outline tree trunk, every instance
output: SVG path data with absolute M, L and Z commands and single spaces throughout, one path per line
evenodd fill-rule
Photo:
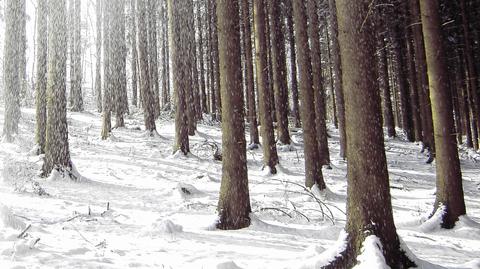
M 221 79 L 220 83 L 222 103 L 222 150 L 223 154 L 222 167 L 222 179 L 218 206 L 219 218 L 217 227 L 221 229 L 239 229 L 249 226 L 250 222 L 249 214 L 251 210 L 249 195 L 246 150 L 243 101 L 241 61 L 239 22 L 239 10 L 238 1 L 221 0 L 217 0 L 217 5 L 219 53 L 220 74 Z
M 376 70 L 370 66 L 374 60 L 375 47 L 373 26 L 371 27 L 372 19 L 368 19 L 369 13 L 370 0 L 357 1 L 337 0 L 336 5 L 338 13 L 339 36 L 340 50 L 342 58 L 342 78 L 345 97 L 346 121 L 348 148 L 348 182 L 347 221 L 345 229 L 347 234 L 346 249 L 334 261 L 323 268 L 352 268 L 357 262 L 357 257 L 361 252 L 362 245 L 367 237 L 374 236 L 380 241 L 381 247 L 377 250 L 383 253 L 386 264 L 391 268 L 408 268 L 415 265 L 409 260 L 401 249 L 393 218 L 388 174 L 381 119 L 381 109 Z
M 330 10 L 329 23 L 331 35 L 330 35 L 332 43 L 332 49 L 331 49 L 333 58 L 332 61 L 333 67 L 333 71 L 334 85 L 336 101 L 338 124 L 339 128 L 340 150 L 340 155 L 344 160 L 346 157 L 347 145 L 346 136 L 345 121 L 345 117 L 344 96 L 342 86 L 342 72 L 341 67 L 342 63 L 340 57 L 340 50 L 338 42 L 338 36 L 337 13 L 335 4 L 335 0 L 329 0 L 329 8 Z
M 250 17 L 250 9 L 249 0 L 241 0 L 242 21 L 243 23 L 244 50 L 246 79 L 246 86 L 247 102 L 248 106 L 247 109 L 249 121 L 250 137 L 250 145 L 255 146 L 259 144 L 259 137 L 256 110 L 255 90 L 254 81 L 253 57 L 252 52 L 251 28 Z
M 136 14 L 136 1 L 138 0 L 130 0 L 131 4 L 131 23 L 130 28 L 132 56 L 131 62 L 132 82 L 131 80 L 132 90 L 132 105 L 137 106 L 138 102 L 137 73 L 138 54 L 137 51 L 137 31 L 136 22 L 137 21 Z
M 102 58 L 102 13 L 102 0 L 97 0 L 96 3 L 96 61 L 95 80 L 95 84 L 96 102 L 97 110 L 100 114 L 102 111 L 102 76 L 101 72 L 102 64 L 101 58 Z M 132 0 L 133 3 L 137 0 Z
M 387 135 L 391 138 L 396 137 L 395 123 L 392 105 L 391 95 L 390 88 L 390 83 L 388 71 L 387 48 L 383 34 L 377 37 L 378 65 L 379 84 L 383 97 L 383 105 L 384 103 L 383 112 L 383 116 L 384 124 L 387 128 Z
M 46 127 L 47 115 L 46 109 L 47 103 L 46 91 L 47 87 L 47 66 L 48 34 L 48 21 L 47 23 L 48 10 L 47 1 L 39 1 L 38 5 L 36 37 L 37 38 L 36 81 L 35 85 L 36 99 L 36 129 L 35 136 L 38 149 L 38 154 L 44 154 L 45 152 Z
M 125 0 L 111 0 L 110 8 L 112 13 L 111 30 L 111 41 L 113 45 L 111 47 L 112 54 L 111 63 L 111 72 L 110 74 L 112 78 L 111 82 L 114 99 L 114 109 L 116 120 L 116 128 L 125 126 L 124 119 L 124 114 L 128 113 L 128 105 L 126 83 L 126 56 L 127 52 L 125 36 L 125 15 L 124 11 L 125 7 Z
M 42 175 L 46 177 L 51 173 L 53 169 L 62 174 L 66 174 L 75 180 L 75 176 L 72 173 L 72 165 L 69 152 L 68 133 L 67 119 L 66 80 L 67 46 L 67 16 L 65 0 L 50 0 L 48 30 L 48 68 L 47 91 L 47 122 L 45 154 L 44 163 L 42 169 Z
M 328 137 L 326 123 L 326 115 L 325 92 L 322 70 L 321 55 L 321 51 L 319 31 L 319 21 L 317 11 L 318 10 L 316 0 L 308 0 L 307 7 L 307 11 L 309 19 L 308 28 L 308 34 L 310 38 L 310 43 L 313 80 L 314 102 L 316 134 L 319 154 L 319 160 L 322 165 L 330 165 L 330 160 L 328 144 Z
M 265 0 L 256 0 L 254 3 L 255 38 L 256 58 L 256 64 L 257 84 L 259 103 L 259 115 L 261 126 L 261 131 L 265 166 L 269 167 L 271 173 L 276 174 L 276 166 L 278 163 L 278 158 L 275 141 L 271 109 L 271 104 L 272 102 L 268 87 L 268 68 L 266 30 Z
M 267 0 L 270 2 L 268 6 L 271 19 L 271 57 L 272 63 L 273 83 L 275 108 L 277 123 L 277 138 L 279 142 L 285 145 L 290 144 L 290 137 L 288 127 L 288 99 L 287 76 L 286 64 L 285 45 L 284 46 L 285 41 L 282 29 L 280 3 L 278 0 Z
M 81 37 L 81 5 L 80 0 L 74 0 L 74 6 L 73 10 L 74 14 L 73 18 L 73 35 L 72 40 L 74 44 L 70 47 L 73 47 L 73 52 L 71 57 L 71 61 L 73 61 L 73 77 L 71 77 L 71 101 L 72 111 L 83 111 L 84 109 L 82 91 L 82 64 L 81 60 L 82 56 Z
M 149 64 L 149 40 L 148 25 L 149 15 L 148 17 L 149 0 L 137 0 L 138 36 L 138 42 L 140 81 L 140 88 L 144 113 L 145 130 L 152 135 L 156 130 L 156 126 L 155 122 L 156 114 L 155 92 L 151 82 L 152 74 L 150 71 L 151 66 Z
M 5 110 L 5 114 L 3 130 L 3 138 L 8 142 L 13 141 L 13 136 L 18 133 L 18 126 L 20 115 L 20 89 L 22 84 L 21 79 L 21 75 L 18 70 L 21 63 L 19 55 L 23 53 L 22 52 L 18 45 L 21 39 L 20 25 L 22 20 L 20 15 L 22 7 L 21 1 L 14 0 L 6 1 L 5 20 L 6 23 L 5 30 L 4 66 L 3 67 L 5 92 L 4 90 Z
M 472 108 L 472 117 L 477 127 L 474 131 L 476 134 L 480 133 L 480 91 L 477 84 L 477 72 L 474 61 L 475 59 L 472 48 L 471 34 L 469 27 L 468 28 L 469 22 L 465 5 L 465 0 L 460 0 L 461 15 L 462 19 L 463 35 L 465 59 L 466 63 L 467 77 L 467 81 L 468 85 L 471 90 L 471 94 L 473 101 L 474 106 Z M 478 134 L 475 142 L 474 140 L 474 144 L 477 145 L 475 149 L 478 149 Z
M 293 13 L 292 0 L 285 0 L 286 22 L 287 32 L 289 44 L 290 64 L 291 80 L 291 84 L 290 88 L 292 96 L 292 115 L 295 128 L 301 128 L 301 123 L 299 106 L 298 83 L 297 75 L 296 52 L 295 48 L 296 44 L 295 40 L 293 20 Z
M 427 63 L 429 77 L 430 95 L 432 103 L 432 111 L 436 150 L 436 158 L 437 186 L 435 206 L 434 211 L 438 210 L 443 206 L 442 223 L 442 227 L 447 228 L 452 228 L 460 216 L 466 213 L 462 183 L 462 178 L 456 140 L 454 135 L 454 129 L 453 112 L 451 97 L 451 91 L 448 87 L 448 75 L 444 48 L 443 47 L 441 29 L 441 19 L 439 13 L 440 6 L 436 0 L 421 0 L 420 5 Z
M 418 84 L 419 104 L 421 108 L 422 131 L 423 143 L 423 148 L 430 151 L 430 157 L 433 158 L 435 151 L 435 146 L 433 134 L 433 126 L 431 105 L 429 91 L 428 79 L 426 63 L 424 43 L 421 22 L 419 6 L 419 0 L 409 0 L 409 8 L 411 19 L 412 30 L 414 46 L 414 52 L 418 78 Z
M 404 32 L 399 24 L 399 22 L 393 21 L 388 29 L 390 33 L 390 39 L 394 68 L 398 85 L 399 98 L 401 121 L 401 125 L 408 141 L 414 142 L 414 137 L 411 108 L 410 103 L 410 97 L 407 85 L 407 68 L 405 58 L 406 51 L 403 45 L 404 37 Z M 395 9 L 395 12 L 403 12 L 403 10 L 397 10 L 402 7 Z
M 207 113 L 207 101 L 206 90 L 205 79 L 204 56 L 204 47 L 203 40 L 204 36 L 203 21 L 201 7 L 201 1 L 197 0 L 196 3 L 197 20 L 198 34 L 199 35 L 198 46 L 199 71 L 200 92 L 201 102 L 201 113 Z
M 110 135 L 111 129 L 111 114 L 113 107 L 113 96 L 111 82 L 112 82 L 111 71 L 111 32 L 110 34 L 111 26 L 111 9 L 107 8 L 107 4 L 105 2 L 102 7 L 103 9 L 103 37 L 104 73 L 104 85 L 103 89 L 104 93 L 103 100 L 103 106 L 102 125 L 101 136 L 103 140 L 107 139 Z
M 175 142 L 173 150 L 174 152 L 181 151 L 185 156 L 189 151 L 188 122 L 187 114 L 186 91 L 189 86 L 186 82 L 191 75 L 190 71 L 191 71 L 185 61 L 184 53 L 186 53 L 187 46 L 185 36 L 181 34 L 186 25 L 186 6 L 186 1 L 168 0 L 168 6 L 169 28 L 170 32 L 169 34 L 173 65 L 173 84 L 176 104 L 175 115 Z
M 314 100 L 314 92 L 310 51 L 307 32 L 307 17 L 305 3 L 301 0 L 293 0 L 293 14 L 295 29 L 295 36 L 297 45 L 298 59 L 300 98 L 301 104 L 300 111 L 303 128 L 304 142 L 305 168 L 305 184 L 308 188 L 312 188 L 315 184 L 321 190 L 327 189 L 323 178 L 321 160 L 319 155 L 316 129 L 315 122 L 315 114 L 311 111 L 315 111 Z

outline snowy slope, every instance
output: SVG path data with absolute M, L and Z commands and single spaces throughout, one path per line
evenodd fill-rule
M 279 175 L 269 176 L 262 170 L 262 152 L 258 150 L 248 152 L 249 177 L 252 207 L 252 224 L 249 228 L 237 231 L 221 231 L 213 229 L 221 175 L 221 163 L 212 159 L 212 150 L 204 141 L 221 143 L 220 127 L 200 124 L 198 134 L 191 138 L 192 155 L 188 157 L 172 156 L 173 121 L 165 115 L 157 123 L 160 137 L 149 138 L 138 127 L 142 127 L 142 116 L 136 113 L 126 119 L 127 128 L 114 130 L 112 138 L 106 141 L 99 139 L 101 121 L 99 114 L 83 113 L 69 113 L 70 147 L 73 161 L 82 178 L 79 182 L 38 178 L 37 174 L 41 166 L 40 158 L 29 153 L 33 146 L 34 111 L 26 109 L 22 112 L 21 134 L 13 144 L 0 143 L 0 268 L 20 267 L 31 268 L 223 268 L 311 268 L 321 260 L 321 253 L 335 245 L 345 222 L 346 178 L 346 163 L 338 158 L 338 137 L 334 130 L 330 142 L 333 170 L 323 170 L 330 191 L 319 195 L 320 203 L 302 188 L 304 171 L 301 133 L 293 134 L 295 143 L 292 151 L 279 150 L 281 166 Z M 434 268 L 430 263 L 450 268 L 480 268 L 480 165 L 474 161 L 476 154 L 462 151 L 462 164 L 468 217 L 463 218 L 453 231 L 440 230 L 434 221 L 422 224 L 424 217 L 431 213 L 435 189 L 435 166 L 424 164 L 425 156 L 418 153 L 421 146 L 396 139 L 387 141 L 386 147 L 392 188 L 394 213 L 399 235 L 414 255 L 425 262 L 423 268 Z M 365 247 L 364 259 L 375 264 L 376 260 L 365 257 L 375 252 L 375 238 L 370 238 Z M 0 112 L 0 125 L 3 125 L 3 112 Z

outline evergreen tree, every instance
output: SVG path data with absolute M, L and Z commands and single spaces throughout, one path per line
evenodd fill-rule
M 458 153 L 458 149 L 454 133 L 454 127 L 451 89 L 448 88 L 448 76 L 447 67 L 441 32 L 441 19 L 439 13 L 439 4 L 437 0 L 421 0 L 420 6 L 422 21 L 422 26 L 425 44 L 426 58 L 428 72 L 429 76 L 430 98 L 432 102 L 432 110 L 435 142 L 436 148 L 436 173 L 437 180 L 436 184 L 437 188 L 434 210 L 438 210 L 443 206 L 442 221 L 442 227 L 447 228 L 452 228 L 460 216 L 466 213 L 462 183 L 462 178 Z
M 370 66 L 375 59 L 375 47 L 372 23 L 372 18 L 368 16 L 371 1 L 367 0 L 356 1 L 336 0 L 336 7 L 338 12 L 339 42 L 342 59 L 342 79 L 345 96 L 348 170 L 347 205 L 347 221 L 345 229 L 347 235 L 346 249 L 325 268 L 352 268 L 357 262 L 357 257 L 361 252 L 362 244 L 367 236 L 377 236 L 383 248 L 377 250 L 384 254 L 385 261 L 390 268 L 408 268 L 414 265 L 401 249 L 393 218 L 386 158 L 384 147 L 381 117 L 380 96 L 379 96 L 376 70 Z
M 21 21 L 21 17 L 22 1 L 12 0 L 7 0 L 5 8 L 5 42 L 3 64 L 4 87 L 5 115 L 3 130 L 3 138 L 8 142 L 13 141 L 13 136 L 18 133 L 18 126 L 20 115 L 20 90 L 22 83 L 21 79 L 22 77 L 19 71 L 21 63 L 21 56 L 22 52 L 18 45 L 21 39 L 21 31 L 20 27 Z
M 72 173 L 72 165 L 70 157 L 68 138 L 66 88 L 66 74 L 67 52 L 67 16 L 65 0 L 49 0 L 48 35 L 48 67 L 47 90 L 47 124 L 46 135 L 45 156 L 42 171 L 43 176 L 48 176 L 54 169 L 61 173 L 67 173 L 72 179 L 76 179 Z
M 241 56 L 240 45 L 240 33 L 238 25 L 239 19 L 239 8 L 238 1 L 220 0 L 216 0 L 217 4 L 219 52 L 220 82 L 222 105 L 222 150 L 223 154 L 222 165 L 222 179 L 218 206 L 219 220 L 217 227 L 221 229 L 238 229 L 246 227 L 250 224 L 249 214 L 251 210 L 249 197 L 246 150 L 244 114 L 243 106 L 244 106 L 242 86 Z
M 313 87 L 312 68 L 307 30 L 307 20 L 306 7 L 304 1 L 300 0 L 293 0 L 293 15 L 295 27 L 295 34 L 297 45 L 298 57 L 298 61 L 300 97 L 300 113 L 302 121 L 304 139 L 305 169 L 305 185 L 310 189 L 316 184 L 321 191 L 326 188 L 322 172 L 322 167 L 318 149 L 318 143 L 315 122 L 314 88 Z
M 36 97 L 36 129 L 35 133 L 36 143 L 38 147 L 38 153 L 41 154 L 45 153 L 46 124 L 47 116 L 46 108 L 47 104 L 46 92 L 47 86 L 47 60 L 48 38 L 47 20 L 48 12 L 48 6 L 46 1 L 38 0 L 38 19 L 36 33 L 37 40 L 36 79 L 35 87 Z
M 264 163 L 270 170 L 272 174 L 276 174 L 276 166 L 279 162 L 276 147 L 272 117 L 272 101 L 268 79 L 268 63 L 267 54 L 268 52 L 266 31 L 267 27 L 266 23 L 265 2 L 267 0 L 256 0 L 254 3 L 255 38 L 256 60 L 256 71 L 257 85 L 259 104 L 259 115 L 261 126 L 261 131 L 264 159 Z

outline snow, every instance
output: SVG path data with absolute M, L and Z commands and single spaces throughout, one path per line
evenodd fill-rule
M 205 142 L 221 145 L 221 127 L 208 121 L 199 125 L 197 134 L 189 138 L 192 152 L 189 156 L 171 155 L 174 136 L 174 122 L 169 115 L 162 115 L 157 122 L 158 134 L 152 137 L 138 128 L 143 123 L 143 116 L 134 109 L 125 119 L 127 127 L 113 130 L 113 136 L 104 142 L 100 138 L 101 115 L 93 112 L 68 113 L 70 144 L 72 162 L 81 180 L 62 179 L 48 180 L 37 176 L 43 160 L 33 152 L 34 109 L 23 109 L 19 133 L 14 143 L 0 143 L 0 268 L 129 268 L 317 268 L 335 258 L 345 247 L 345 240 L 346 164 L 338 155 L 338 133 L 331 127 L 329 143 L 332 169 L 323 170 L 328 189 L 322 192 L 315 187 L 309 192 L 302 188 L 304 179 L 302 132 L 293 133 L 294 143 L 284 151 L 279 151 L 280 165 L 276 175 L 271 175 L 263 166 L 261 149 L 248 150 L 249 185 L 252 210 L 250 228 L 234 231 L 216 230 L 218 196 L 222 167 L 221 162 L 214 161 L 212 148 L 203 146 Z M 435 164 L 425 164 L 426 156 L 419 153 L 421 146 L 398 138 L 385 141 L 390 175 L 393 209 L 398 233 L 403 242 L 402 247 L 421 268 L 480 268 L 480 200 L 478 189 L 480 185 L 479 166 L 475 159 L 478 154 L 461 147 L 461 158 L 467 213 L 452 230 L 441 229 L 437 217 L 426 221 L 426 217 L 432 212 L 435 199 Z M 383 268 L 378 239 L 371 235 L 364 243 L 357 268 Z M 3 107 L 0 106 L 0 126 L 3 125 Z M 86 103 L 88 111 L 95 111 L 93 104 Z M 32 225 L 22 237 L 18 237 L 28 225 Z
M 379 238 L 375 235 L 371 235 L 366 237 L 362 245 L 361 254 L 357 258 L 358 264 L 352 268 L 355 269 L 368 269 L 373 268 L 384 269 L 388 269 L 390 268 L 386 263 L 385 259 L 382 253 L 383 249 L 382 245 Z

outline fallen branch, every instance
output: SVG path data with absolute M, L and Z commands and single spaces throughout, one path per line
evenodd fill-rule
M 27 231 L 31 228 L 31 224 L 30 224 L 16 237 L 20 239 L 21 238 L 23 238 Z
M 291 218 L 293 218 L 290 214 L 283 210 L 279 208 L 269 207 L 263 207 L 265 208 L 260 208 L 259 211 L 272 210 L 278 211 L 286 215 Z

